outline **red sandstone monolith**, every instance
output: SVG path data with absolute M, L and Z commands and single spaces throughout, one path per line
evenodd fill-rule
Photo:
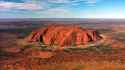
M 100 38 L 101 40 L 101 38 L 97 32 L 96 30 L 90 29 L 85 29 L 77 25 L 78 26 L 72 25 L 49 25 L 49 26 L 42 28 L 36 30 L 32 32 L 29 36 L 25 38 L 27 42 L 36 42 L 41 41 L 43 44 L 51 46 L 53 45 L 60 46 L 65 46 L 69 47 L 73 45 L 84 45 L 89 43 L 90 42 L 95 42 L 99 40 Z

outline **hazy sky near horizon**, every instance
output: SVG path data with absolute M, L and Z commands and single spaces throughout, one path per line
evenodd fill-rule
M 0 0 L 0 18 L 125 18 L 125 0 Z

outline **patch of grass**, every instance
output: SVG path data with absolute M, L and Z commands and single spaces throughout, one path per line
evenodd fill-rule
M 9 55 L 10 54 L 4 51 L 5 50 L 0 49 L 0 58 L 7 58 Z
M 1 48 L 0 50 L 0 56 L 6 55 L 6 51 L 5 53 Z
M 98 52 L 103 51 L 107 51 L 105 52 L 112 50 L 112 48 L 110 44 L 101 44 L 97 46 L 89 46 L 87 49 L 91 51 L 100 51 Z
M 46 46 L 42 41 L 41 43 L 40 38 L 38 42 L 41 48 L 42 49 L 46 49 L 47 48 L 47 44 Z
M 30 48 L 38 50 L 36 49 L 40 49 L 38 48 L 34 45 L 27 45 L 22 48 L 20 49 L 23 51 L 26 49 Z
M 83 70 L 84 68 L 84 64 L 80 64 L 82 63 L 78 64 L 73 70 Z

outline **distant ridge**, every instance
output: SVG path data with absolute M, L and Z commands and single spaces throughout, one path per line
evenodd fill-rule
M 10 22 L 13 21 L 11 22 L 16 21 L 77 21 L 90 20 L 90 19 L 78 18 L 2 18 L 1 17 L 0 22 L 8 22 L 8 21 Z M 93 19 L 93 20 L 94 20 L 95 19 Z M 91 19 L 91 20 L 92 20 L 92 19 Z
M 25 21 L 125 21 L 125 19 L 114 19 L 116 20 L 112 19 L 100 18 L 0 18 L 0 22 L 12 22 Z

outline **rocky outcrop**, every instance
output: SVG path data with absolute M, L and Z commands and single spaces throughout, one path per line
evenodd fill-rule
M 25 38 L 27 42 L 36 42 L 41 41 L 43 44 L 51 46 L 51 45 L 64 46 L 69 46 L 69 47 L 74 45 L 78 46 L 76 45 L 84 45 L 89 43 L 90 42 L 95 42 L 99 40 L 100 38 L 101 40 L 101 38 L 97 32 L 96 30 L 89 29 L 85 29 L 77 25 L 78 26 L 74 25 L 50 25 L 44 28 L 38 29 L 32 32 L 29 36 Z

